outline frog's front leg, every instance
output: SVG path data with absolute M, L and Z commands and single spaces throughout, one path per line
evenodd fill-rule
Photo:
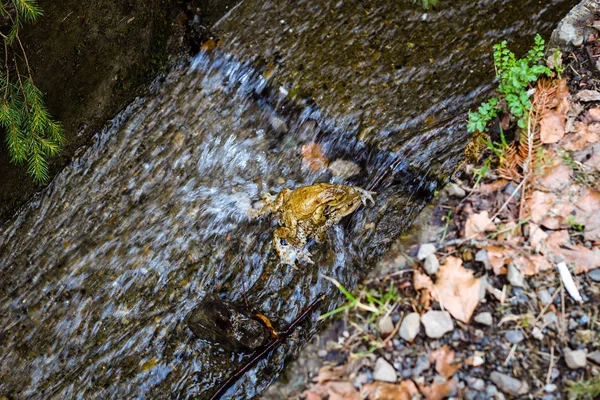
M 276 196 L 274 196 L 269 193 L 266 193 L 261 196 L 263 204 L 263 206 L 259 208 L 255 209 L 250 209 L 248 213 L 251 218 L 255 218 L 281 210 L 284 202 L 288 199 L 291 193 L 291 189 L 285 188 Z

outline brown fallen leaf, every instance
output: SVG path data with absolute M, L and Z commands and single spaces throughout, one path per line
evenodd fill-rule
M 578 274 L 600 267 L 600 248 L 595 247 L 591 249 L 581 245 L 575 245 L 571 243 L 568 231 L 562 230 L 553 233 L 549 235 L 545 242 L 547 247 L 544 252 L 545 255 L 553 258 L 555 263 L 562 261 L 574 265 L 573 273 Z
M 322 400 L 322 397 L 318 394 L 315 392 L 311 390 L 308 390 L 304 392 L 305 400 Z
M 513 259 L 513 262 L 517 267 L 522 274 L 526 276 L 531 276 L 536 274 L 541 271 L 545 271 L 549 269 L 550 265 L 548 261 L 545 257 L 538 255 L 529 255 L 525 256 L 518 256 Z
M 427 308 L 429 307 L 431 299 L 431 292 L 434 285 L 430 277 L 426 275 L 419 271 L 415 270 L 413 276 L 413 285 L 416 290 L 421 291 L 421 295 L 420 300 L 421 304 Z
M 599 92 L 595 90 L 580 90 L 575 96 L 576 99 L 583 102 L 600 101 L 600 92 Z
M 555 194 L 551 193 L 544 192 L 539 190 L 535 190 L 525 204 L 526 210 L 526 214 L 530 217 L 530 221 L 537 224 L 541 224 L 547 216 L 550 210 L 557 199 Z
M 447 379 L 453 376 L 456 372 L 462 365 L 459 363 L 453 364 L 455 356 L 455 352 L 450 349 L 448 345 L 444 345 L 439 349 L 432 351 L 429 358 L 430 362 L 435 362 L 435 367 L 436 371 Z
M 357 389 L 350 382 L 344 381 L 330 381 L 325 383 L 316 385 L 310 389 L 315 395 L 319 395 L 323 398 L 327 398 L 329 400 L 363 400 Z
M 340 380 L 344 376 L 345 376 L 348 364 L 346 364 L 339 366 L 325 365 L 322 367 L 320 369 L 317 376 L 313 378 L 313 382 L 322 383 L 330 381 Z
M 495 230 L 496 228 L 495 224 L 491 220 L 488 215 L 488 211 L 482 211 L 481 213 L 469 215 L 465 224 L 465 238 L 471 238 L 484 239 L 484 232 L 489 232 Z
M 450 256 L 443 265 L 441 265 L 437 274 L 437 280 L 431 293 L 434 299 L 441 303 L 446 310 L 456 319 L 466 323 L 468 323 L 473 313 L 479 302 L 481 289 L 481 280 L 473 275 L 472 271 L 465 269 L 462 265 L 462 259 Z
M 589 145 L 600 141 L 600 122 L 595 122 L 588 124 L 581 122 L 576 122 L 574 125 L 574 132 L 568 135 L 563 144 L 564 148 L 570 151 L 580 151 Z
M 562 191 L 571 183 L 571 179 L 573 175 L 573 169 L 559 162 L 558 164 L 545 168 L 543 174 L 536 179 L 536 183 L 540 189 L 548 191 Z
M 529 237 L 529 242 L 531 246 L 536 250 L 540 244 L 548 238 L 548 234 L 536 224 L 531 222 L 528 223 Z
M 507 255 L 512 255 L 512 249 L 504 246 L 489 245 L 485 247 L 492 270 L 494 271 L 495 275 L 503 275 L 507 273 L 507 270 L 505 266 L 507 262 Z
M 370 400 L 410 400 L 420 392 L 412 380 L 404 380 L 398 384 L 394 384 L 381 382 L 374 382 L 363 386 L 363 390 L 361 392 L 361 396 Z
M 587 113 L 587 115 L 591 121 L 596 122 L 600 122 L 600 107 L 594 107 L 596 108 L 589 109 Z
M 328 160 L 324 153 L 320 144 L 313 142 L 308 144 L 302 145 L 301 150 L 303 167 L 310 169 L 312 171 L 317 171 L 327 167 Z
M 591 241 L 600 241 L 600 193 L 597 191 L 591 188 L 583 186 L 580 190 L 578 198 L 574 205 L 576 212 L 575 222 L 584 226 L 584 239 Z
M 499 179 L 489 183 L 484 183 L 480 184 L 477 188 L 477 192 L 485 195 L 488 194 L 494 193 L 500 191 L 504 189 L 508 183 L 508 179 Z
M 540 138 L 541 142 L 546 144 L 557 143 L 564 137 L 566 129 L 566 117 L 557 110 L 548 110 L 540 121 Z
M 456 381 L 451 380 L 441 383 L 434 383 L 430 386 L 419 386 L 420 391 L 424 395 L 427 400 L 442 400 L 448 396 L 456 390 L 457 386 Z

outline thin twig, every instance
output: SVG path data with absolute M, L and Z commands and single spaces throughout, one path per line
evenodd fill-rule
M 23 54 L 24 59 L 26 64 L 27 70 L 30 78 L 33 82 L 32 76 L 32 73 L 29 65 L 25 50 L 20 39 L 19 35 L 18 34 L 14 37 L 16 37 L 17 41 L 18 42 Z
M 550 384 L 551 382 L 552 371 L 554 360 L 554 346 L 552 346 L 550 350 L 550 358 L 548 370 L 546 378 L 546 385 Z

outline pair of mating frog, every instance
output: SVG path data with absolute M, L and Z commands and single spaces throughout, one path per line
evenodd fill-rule
M 327 229 L 337 224 L 344 217 L 355 211 L 361 204 L 366 205 L 368 200 L 374 203 L 372 195 L 373 193 L 358 187 L 326 183 L 320 183 L 307 186 L 302 186 L 292 190 L 285 187 L 276 197 L 270 194 L 263 195 L 264 207 L 251 210 L 251 216 L 258 216 L 271 213 L 279 213 L 279 228 L 275 230 L 273 240 L 274 247 L 280 258 L 282 263 L 295 266 L 297 260 L 313 264 L 310 254 L 305 248 L 309 239 L 314 237 L 317 243 L 325 242 Z

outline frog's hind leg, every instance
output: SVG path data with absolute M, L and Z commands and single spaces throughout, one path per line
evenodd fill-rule
M 358 192 L 359 196 L 360 196 L 362 204 L 365 206 L 367 205 L 369 200 L 372 204 L 376 204 L 372 196 L 373 195 L 377 193 L 365 190 L 359 187 L 353 187 L 354 191 Z

